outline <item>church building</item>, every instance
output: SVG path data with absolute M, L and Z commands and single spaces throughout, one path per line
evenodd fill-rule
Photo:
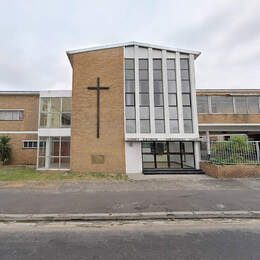
M 10 92 L 0 91 L 0 135 L 7 135 L 11 137 L 12 154 L 11 163 L 16 165 L 35 164 L 38 170 L 69 170 L 73 172 L 118 173 L 142 173 L 146 174 L 163 173 L 199 173 L 199 162 L 200 158 L 198 118 L 197 111 L 194 62 L 201 52 L 166 47 L 136 42 L 118 44 L 70 51 L 66 51 L 73 71 L 72 91 L 68 91 Z

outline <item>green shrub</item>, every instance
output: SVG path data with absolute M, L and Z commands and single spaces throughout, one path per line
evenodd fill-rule
M 8 144 L 10 140 L 10 137 L 6 136 L 2 136 L 0 139 L 0 158 L 1 162 L 3 165 L 7 165 L 9 163 L 11 152 L 11 148 L 9 144 Z

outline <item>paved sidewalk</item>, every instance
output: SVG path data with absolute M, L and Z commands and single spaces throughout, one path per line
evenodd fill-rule
M 260 211 L 260 179 L 243 179 L 219 180 L 203 175 L 194 175 L 190 176 L 177 176 L 174 178 L 162 180 L 153 180 L 122 182 L 30 182 L 26 183 L 0 182 L 0 214 L 69 214 L 102 213 L 132 213 L 155 212 L 198 211 Z

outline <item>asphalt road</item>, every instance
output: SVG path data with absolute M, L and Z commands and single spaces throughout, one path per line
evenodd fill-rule
M 14 260 L 19 259 L 34 260 L 49 259 L 61 260 L 86 259 L 158 259 L 226 259 L 244 260 L 251 259 L 260 259 L 260 225 L 259 221 L 253 220 L 242 221 L 215 222 L 207 221 L 197 222 L 146 222 L 122 223 L 69 223 L 49 224 L 47 223 L 39 225 L 31 224 L 0 224 L 0 259 L 5 260 L 10 259 Z
M 260 210 L 260 179 L 242 180 L 217 180 L 212 178 L 199 180 L 195 178 L 185 181 L 181 180 L 171 181 L 148 181 L 117 183 L 86 183 L 61 182 L 24 184 L 25 183 L 0 183 L 0 213 L 5 214 L 29 214 L 52 213 L 115 213 L 138 212 L 179 211 L 211 211 L 224 210 L 228 211 L 233 210 Z

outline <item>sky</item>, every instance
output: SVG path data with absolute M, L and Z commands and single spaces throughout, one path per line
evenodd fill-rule
M 72 70 L 65 51 L 121 42 L 136 41 L 184 49 L 201 51 L 201 55 L 195 60 L 196 85 L 197 89 L 206 88 L 260 88 L 260 0 L 161 0 L 94 0 L 1 0 L 0 7 L 0 91 L 24 90 L 71 89 L 72 81 Z

